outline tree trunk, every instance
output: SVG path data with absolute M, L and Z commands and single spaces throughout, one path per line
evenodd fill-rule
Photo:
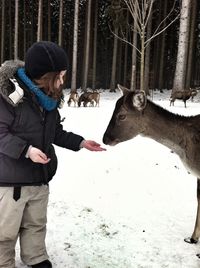
M 191 14 L 190 18 L 191 18 L 189 34 L 189 39 L 188 56 L 187 70 L 186 79 L 186 89 L 189 89 L 191 85 L 192 69 L 192 64 L 194 52 L 194 44 L 195 32 L 195 28 L 197 16 L 197 2 L 196 0 L 192 0 L 191 5 Z
M 76 85 L 77 67 L 77 56 L 78 38 L 78 27 L 79 9 L 79 0 L 75 0 L 75 4 L 74 25 L 73 42 L 73 54 L 72 67 L 72 71 L 71 88 L 71 92 L 75 92 L 76 90 Z
M 116 74 L 117 76 L 116 83 L 120 83 L 121 85 L 122 81 L 122 69 L 123 65 L 122 56 L 122 44 L 123 46 L 122 42 L 119 42 L 118 44 L 118 48 L 117 63 Z
M 185 88 L 185 80 L 186 72 L 187 56 L 188 48 L 189 28 L 189 18 L 190 10 L 191 0 L 182 0 L 182 4 L 180 22 L 179 38 L 178 47 L 177 59 L 176 66 L 175 74 L 172 91 L 180 90 L 184 90 Z
M 37 37 L 37 41 L 43 40 L 42 39 L 42 28 L 43 18 L 42 20 L 43 14 L 43 0 L 39 0 L 38 9 L 38 26 Z
M 140 69 L 140 90 L 144 91 L 144 74 L 145 58 L 145 29 L 143 25 L 141 25 L 141 54 Z
M 29 26 L 30 28 L 30 41 L 31 45 L 35 40 L 34 35 L 34 12 L 31 12 L 31 25 Z M 32 2 L 32 7 L 30 8 L 33 8 L 33 4 Z
M 58 43 L 61 47 L 62 45 L 62 37 L 63 23 L 63 0 L 60 0 L 59 15 L 59 32 Z
M 87 85 L 88 74 L 89 66 L 89 54 L 90 42 L 90 38 L 91 18 L 91 0 L 88 0 L 87 11 L 87 20 L 86 37 L 86 42 L 85 59 L 84 69 L 83 78 L 83 83 L 82 87 L 83 91 L 86 91 Z
M 124 64 L 123 79 L 123 85 L 126 85 L 127 79 L 127 69 L 128 59 L 127 61 L 128 57 L 128 47 L 127 43 L 124 43 L 124 47 L 123 45 L 124 49 Z
M 118 42 L 118 27 L 115 27 L 114 44 L 113 51 L 112 64 L 111 77 L 110 88 L 110 92 L 115 92 L 116 76 L 116 68 L 117 58 Z
M 15 0 L 15 26 L 14 41 L 14 58 L 15 60 L 18 59 L 18 29 L 19 13 L 19 1 L 17 0 Z
M 150 67 L 150 58 L 151 42 L 147 47 L 145 51 L 145 61 L 144 78 L 144 88 L 147 95 L 149 95 L 149 87 L 150 77 L 149 73 Z M 148 22 L 147 29 L 147 38 L 148 40 L 151 36 L 152 32 L 152 14 L 151 14 Z
M 4 61 L 4 54 L 5 38 L 5 0 L 2 0 L 2 4 L 1 13 L 2 17 L 1 18 L 1 63 L 5 62 Z
M 127 64 L 128 60 L 127 62 L 128 56 L 128 46 L 126 42 L 123 44 L 124 48 L 124 65 L 123 80 L 123 85 L 126 85 L 127 77 Z M 128 29 L 129 13 L 127 9 L 126 16 L 126 22 L 125 37 L 127 41 L 128 39 Z
M 156 89 L 158 88 L 158 79 L 160 71 L 160 66 L 161 48 L 161 36 L 159 35 L 154 41 L 154 51 L 153 60 L 154 84 L 153 88 Z M 163 19 L 162 18 L 162 12 L 163 0 L 159 0 L 155 3 L 158 5 L 154 8 L 156 8 L 161 11 L 157 13 L 159 14 L 158 15 L 155 24 L 157 28 L 159 24 L 160 24 Z M 166 0 L 165 2 L 167 2 Z M 164 25 L 164 22 L 163 23 Z
M 164 59 L 165 51 L 166 33 L 164 33 L 166 32 L 162 33 L 161 38 L 161 46 L 160 53 L 159 70 L 158 87 L 160 91 L 161 93 L 164 85 L 163 80 L 164 69 L 163 71 L 164 67 Z M 164 1 L 163 6 L 164 4 L 163 9 L 164 9 L 163 13 L 165 19 L 167 12 L 167 1 Z M 166 26 L 166 22 L 165 20 L 163 24 L 164 26 L 165 28 Z
M 137 43 L 137 38 L 138 36 L 136 28 L 136 23 L 134 22 L 133 39 L 133 43 L 134 47 L 132 47 L 132 59 L 131 76 L 130 88 L 132 91 L 136 90 L 137 79 L 136 75 L 136 71 L 137 55 L 137 49 L 136 51 Z
M 24 34 L 23 43 L 24 47 L 23 52 L 23 58 L 25 58 L 26 51 L 26 47 L 27 41 L 26 34 L 27 30 L 26 25 L 27 20 L 26 17 L 27 12 L 26 11 L 26 4 L 24 0 L 23 10 L 24 8 Z
M 97 34 L 98 18 L 98 0 L 96 0 L 95 2 L 95 6 L 94 23 L 94 32 L 93 49 L 93 66 L 92 83 L 92 89 L 95 90 L 96 86 L 96 69 L 97 53 Z
M 9 42 L 9 58 L 13 58 L 13 48 L 12 50 L 13 42 L 13 35 L 10 35 Z M 10 0 L 9 2 L 9 9 L 8 7 L 9 13 L 9 24 L 11 28 L 13 28 L 12 15 L 12 4 Z
M 48 40 L 51 41 L 51 9 L 50 0 L 48 0 L 48 30 L 47 28 L 48 34 Z

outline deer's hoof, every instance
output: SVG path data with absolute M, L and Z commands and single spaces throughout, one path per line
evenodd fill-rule
M 189 238 L 186 238 L 183 240 L 187 243 L 193 244 L 197 244 L 198 240 L 191 238 L 193 237 L 187 237 Z M 200 255 L 199 253 L 199 257 L 200 259 Z

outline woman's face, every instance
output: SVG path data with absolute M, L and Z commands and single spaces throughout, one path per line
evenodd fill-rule
M 64 78 L 66 73 L 66 69 L 65 71 L 61 71 L 58 76 L 58 77 L 55 81 L 55 88 L 58 88 L 56 89 L 60 88 L 60 85 L 61 87 L 64 83 Z
M 63 88 L 66 72 L 66 70 L 58 72 L 51 72 L 47 73 L 44 75 L 39 79 L 34 81 L 47 95 L 52 97 L 53 98 L 58 100 L 61 98 L 62 94 Z

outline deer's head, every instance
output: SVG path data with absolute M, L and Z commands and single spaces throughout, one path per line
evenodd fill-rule
M 142 124 L 141 119 L 142 113 L 146 106 L 147 100 L 146 96 L 144 91 L 131 91 L 124 87 L 118 85 L 118 88 L 122 91 L 123 95 L 117 102 L 111 119 L 106 130 L 104 134 L 103 139 L 104 144 L 112 145 L 116 145 L 116 144 L 133 138 L 142 132 Z

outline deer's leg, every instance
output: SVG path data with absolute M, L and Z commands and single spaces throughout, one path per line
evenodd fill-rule
M 188 238 L 185 238 L 184 241 L 188 243 L 195 244 L 197 243 L 200 236 L 200 179 L 197 178 L 197 209 L 196 220 L 194 230 L 192 236 Z

